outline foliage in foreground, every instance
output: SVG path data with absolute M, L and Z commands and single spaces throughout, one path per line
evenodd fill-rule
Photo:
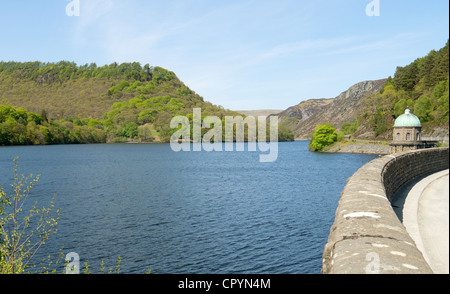
M 34 186 L 39 181 L 39 175 L 34 178 L 31 175 L 27 177 L 18 174 L 18 157 L 14 159 L 14 166 L 13 170 L 14 180 L 11 185 L 12 193 L 8 194 L 0 184 L 0 274 L 20 274 L 27 273 L 62 274 L 74 271 L 75 269 L 60 249 L 59 257 L 54 261 L 49 257 L 42 260 L 40 264 L 34 264 L 36 254 L 41 247 L 45 244 L 49 237 L 57 232 L 56 226 L 59 218 L 60 210 L 56 210 L 56 216 L 52 216 L 54 209 L 54 195 L 48 207 L 38 208 L 36 202 L 29 210 L 25 211 L 26 203 Z M 99 270 L 101 274 L 110 273 L 120 274 L 121 268 L 121 263 L 122 259 L 119 255 L 116 266 L 106 271 L 105 265 L 102 259 Z M 90 267 L 86 261 L 82 270 L 79 265 L 77 265 L 79 273 L 90 274 Z M 150 274 L 150 269 L 145 273 Z
M 27 268 L 31 266 L 30 262 L 38 250 L 43 246 L 50 235 L 56 233 L 56 227 L 59 216 L 59 208 L 56 212 L 56 216 L 52 218 L 51 214 L 54 209 L 54 196 L 48 207 L 38 208 L 36 202 L 26 213 L 24 205 L 29 196 L 32 189 L 39 179 L 39 175 L 32 180 L 32 174 L 28 177 L 18 175 L 17 171 L 18 167 L 17 162 L 17 158 L 15 158 L 13 171 L 14 175 L 14 183 L 10 185 L 12 189 L 12 194 L 7 194 L 0 185 L 0 274 L 14 274 L 23 273 Z

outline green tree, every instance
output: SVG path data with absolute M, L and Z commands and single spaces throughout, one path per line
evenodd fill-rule
M 399 117 L 400 115 L 404 114 L 405 111 L 408 107 L 408 103 L 406 99 L 400 99 L 394 106 L 393 113 L 395 117 Z
M 359 123 L 356 121 L 352 123 L 348 122 L 346 122 L 342 123 L 340 131 L 345 135 L 349 134 L 353 134 L 357 129 L 359 127 Z
M 28 123 L 32 122 L 32 121 L 36 123 L 38 125 L 42 123 L 43 119 L 40 115 L 33 113 L 29 112 L 31 113 L 28 113 Z
M 438 117 L 441 122 L 447 122 L 448 124 L 449 118 L 449 89 L 447 89 L 443 96 L 438 100 L 439 108 L 438 106 L 439 113 L 440 111 L 439 117 Z
M 48 122 L 47 112 L 44 108 L 41 112 L 41 115 L 40 115 L 43 121 Z
M 416 116 L 417 115 L 421 121 L 423 123 L 427 122 L 431 120 L 431 112 L 433 111 L 432 106 L 431 99 L 424 95 L 422 95 L 416 102 L 414 106 L 414 111 Z
M 14 177 L 14 183 L 11 185 L 13 193 L 9 195 L 0 185 L 0 274 L 16 274 L 23 273 L 31 264 L 32 259 L 52 233 L 53 235 L 56 231 L 56 227 L 59 216 L 59 209 L 55 218 L 50 215 L 54 209 L 54 196 L 49 206 L 50 207 L 38 208 L 36 202 L 27 213 L 24 213 L 24 204 L 28 198 L 32 189 L 39 179 L 39 176 L 31 180 L 31 175 L 28 177 L 18 176 L 18 169 L 17 158 L 15 158 L 13 171 Z
M 322 125 L 315 128 L 315 132 L 313 134 L 312 139 L 309 145 L 309 149 L 313 151 L 321 151 L 321 150 L 337 141 L 338 134 L 335 131 L 336 129 L 330 125 L 326 124 L 328 125 Z
M 394 81 L 393 83 L 396 89 L 397 90 L 404 89 L 402 90 L 408 91 L 412 91 L 419 80 L 418 77 L 418 66 L 417 62 L 414 62 L 404 67 L 397 67 L 397 72 L 396 70 Z
M 380 107 L 376 107 L 376 110 L 372 117 L 370 121 L 371 125 L 376 137 L 383 133 L 387 130 L 386 118 L 385 113 Z
M 278 141 L 283 142 L 294 141 L 294 135 L 291 130 L 290 130 L 285 126 L 281 125 L 279 126 L 278 135 Z M 268 131 L 270 135 L 270 127 L 269 127 L 265 130 L 269 130 Z M 266 137 L 269 138 L 269 136 Z
M 159 67 L 155 67 L 153 70 L 153 75 L 152 80 L 158 84 L 159 84 L 164 81 L 170 81 L 174 79 L 175 75 L 174 73 L 163 68 Z
M 127 123 L 124 128 L 124 136 L 130 138 L 134 139 L 138 137 L 138 126 L 136 123 L 130 122 L 132 123 Z
M 6 123 L 0 123 L 0 146 L 5 145 L 11 145 L 12 139 L 14 138 L 14 134 L 12 129 L 9 124 L 5 122 Z
M 144 124 L 153 122 L 154 118 L 154 117 L 158 112 L 157 110 L 153 109 L 145 109 L 139 113 L 138 120 L 138 121 L 140 124 Z
M 0 123 L 4 122 L 9 118 L 11 113 L 15 112 L 14 108 L 10 106 L 6 105 L 0 105 Z
M 138 130 L 138 137 L 141 142 L 152 142 L 153 140 L 153 138 L 151 130 L 149 127 L 139 127 Z

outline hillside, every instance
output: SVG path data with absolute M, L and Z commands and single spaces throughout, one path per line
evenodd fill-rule
M 99 67 L 94 64 L 78 66 L 74 63 L 62 61 L 57 63 L 28 62 L 24 63 L 12 62 L 0 62 L 0 104 L 16 107 L 21 107 L 33 112 L 39 113 L 44 109 L 47 113 L 48 117 L 52 119 L 61 118 L 70 118 L 77 119 L 86 118 L 103 119 L 105 113 L 111 110 L 111 106 L 116 102 L 122 102 L 127 101 L 140 94 L 150 97 L 163 96 L 169 96 L 181 99 L 187 109 L 198 104 L 207 108 L 213 107 L 214 111 L 224 112 L 218 107 L 214 106 L 210 103 L 204 102 L 203 98 L 192 91 L 179 80 L 174 73 L 160 67 L 150 67 L 148 64 L 142 67 L 139 63 L 112 64 Z
M 358 110 L 362 108 L 364 102 L 372 93 L 381 89 L 386 80 L 366 81 L 354 85 L 334 98 L 328 99 L 312 99 L 304 101 L 297 105 L 289 108 L 278 115 L 280 119 L 280 125 L 286 126 L 293 132 L 296 139 L 309 139 L 316 126 L 329 123 L 339 127 L 342 123 L 352 121 L 358 114 Z
M 81 143 L 130 142 L 168 142 L 175 129 L 171 129 L 169 125 L 172 118 L 179 115 L 186 116 L 192 115 L 192 108 L 201 108 L 203 116 L 217 116 L 222 119 L 227 115 L 234 116 L 239 114 L 206 101 L 200 96 L 190 89 L 172 72 L 160 67 L 142 66 L 138 63 L 112 64 L 98 67 L 94 64 L 79 66 L 74 63 L 62 61 L 57 63 L 25 62 L 0 62 L 0 145 L 53 144 Z M 289 131 L 281 127 L 280 138 L 289 138 Z
M 333 99 L 315 99 L 307 100 L 280 113 L 280 124 L 290 129 L 297 139 L 310 139 L 315 127 L 326 124 L 332 124 L 338 131 L 345 128 L 345 134 L 352 134 L 355 138 L 378 140 L 391 140 L 393 124 L 396 118 L 408 108 L 420 118 L 422 123 L 422 131 L 424 136 L 440 137 L 449 136 L 449 46 L 448 41 L 445 46 L 438 51 L 433 50 L 426 56 L 418 59 L 404 67 L 398 67 L 393 78 L 362 82 L 353 86 Z
M 243 114 L 247 116 L 251 116 L 255 117 L 262 116 L 267 117 L 273 114 L 277 114 L 283 111 L 284 110 L 261 109 L 263 110 L 236 110 L 236 112 Z

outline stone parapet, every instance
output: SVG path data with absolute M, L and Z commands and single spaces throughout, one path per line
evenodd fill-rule
M 343 191 L 336 211 L 334 223 L 330 230 L 330 234 L 323 253 L 322 273 L 331 274 L 360 274 L 369 273 L 392 274 L 397 273 L 401 274 L 422 273 L 431 275 L 432 271 L 392 208 L 391 202 L 399 188 L 408 182 L 418 177 L 449 168 L 449 148 L 433 148 L 412 151 L 389 155 L 373 160 L 359 169 L 348 181 Z

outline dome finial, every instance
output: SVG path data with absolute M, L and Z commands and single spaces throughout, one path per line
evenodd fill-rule
M 421 127 L 421 123 L 419 118 L 413 114 L 412 114 L 410 109 L 408 107 L 405 111 L 405 113 L 401 115 L 395 120 L 394 127 Z

